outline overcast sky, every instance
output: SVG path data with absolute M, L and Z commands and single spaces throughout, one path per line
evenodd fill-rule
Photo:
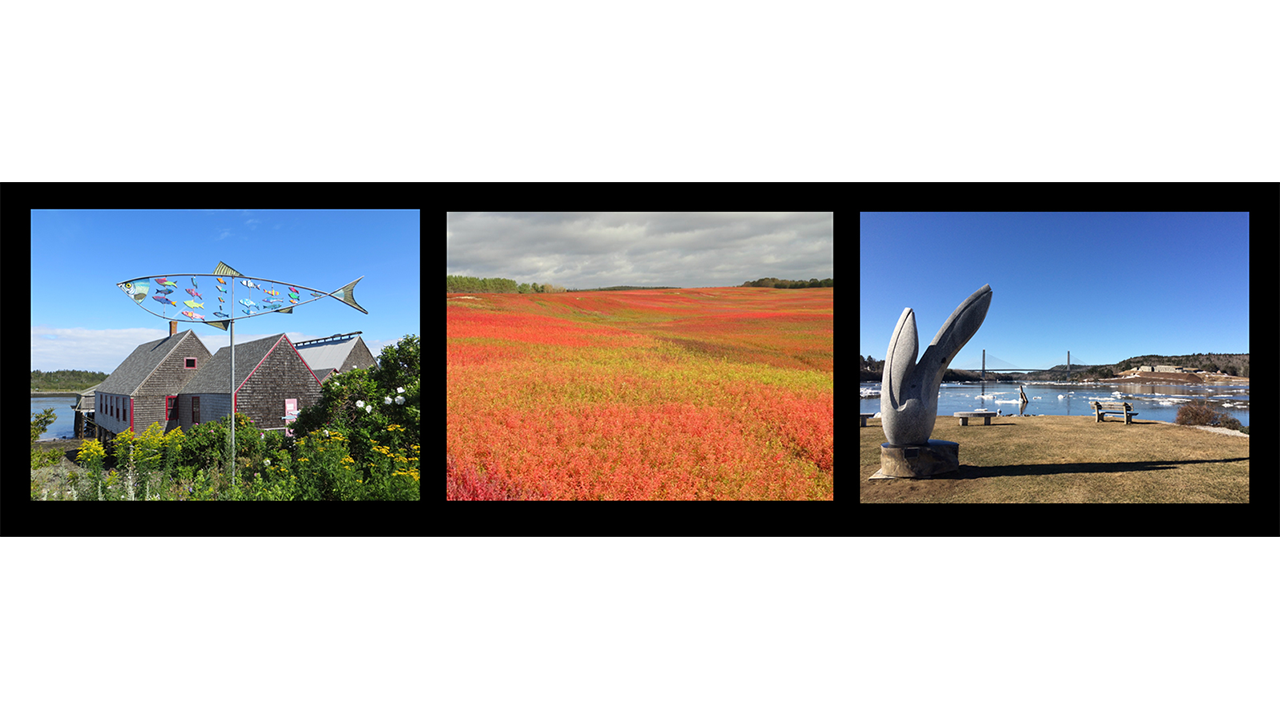
M 447 213 L 447 274 L 507 278 L 520 282 L 552 283 L 572 290 L 621 285 L 695 287 L 735 286 L 764 277 L 790 279 L 833 278 L 833 212 L 812 213 L 451 213 Z

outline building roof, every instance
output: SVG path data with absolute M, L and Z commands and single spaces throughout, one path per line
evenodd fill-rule
M 139 345 L 111 375 L 96 387 L 96 392 L 126 395 L 133 395 L 140 386 L 151 376 L 164 360 L 170 356 L 188 336 L 203 347 L 203 343 L 193 331 L 188 330 Z
M 225 394 L 230 392 L 229 381 L 230 347 L 223 347 L 202 366 L 182 390 L 183 394 L 197 393 L 216 394 Z M 281 333 L 266 338 L 241 344 L 235 345 L 236 389 L 240 387 L 248 377 L 274 349 L 282 345 L 289 345 L 281 350 L 295 352 L 285 334 Z
M 317 375 L 322 379 L 335 369 L 340 368 L 346 363 L 348 357 L 359 341 L 360 332 L 338 334 L 324 338 L 295 343 L 298 352 Z

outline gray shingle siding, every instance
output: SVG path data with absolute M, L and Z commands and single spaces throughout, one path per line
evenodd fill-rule
M 236 346 L 236 411 L 246 415 L 260 428 L 284 427 L 285 399 L 295 399 L 299 409 L 315 404 L 321 398 L 320 383 L 285 335 L 280 334 Z M 200 396 L 200 422 L 209 422 L 227 416 L 230 411 L 230 396 L 228 392 L 229 348 L 222 348 L 189 383 L 180 396 L 179 415 L 184 432 L 192 427 L 191 397 Z
M 166 432 L 178 426 L 177 422 L 165 418 L 166 398 L 178 395 L 183 386 L 198 373 L 212 356 L 194 331 L 188 330 L 139 345 L 111 375 L 98 386 L 95 397 L 95 418 L 99 427 L 113 435 L 130 428 L 140 435 L 153 423 L 159 423 Z M 194 359 L 194 368 L 187 368 L 187 358 Z

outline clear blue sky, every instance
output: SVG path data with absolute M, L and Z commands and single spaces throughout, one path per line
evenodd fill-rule
M 915 310 L 921 355 L 952 311 L 981 285 L 990 284 L 994 296 L 982 327 L 957 356 L 951 367 L 966 367 L 986 349 L 990 368 L 992 354 L 1018 367 L 1045 368 L 1064 363 L 1069 349 L 1073 363 L 1110 364 L 1141 354 L 1182 355 L 1202 352 L 1241 353 L 1249 351 L 1248 213 L 860 213 L 860 353 L 883 361 L 896 322 L 906 306 Z
M 138 344 L 168 335 L 168 322 L 141 310 L 115 283 L 145 275 L 212 273 L 220 260 L 244 275 L 298 283 L 325 291 L 333 291 L 360 277 L 353 294 L 368 316 L 330 297 L 305 305 L 292 314 L 271 313 L 236 323 L 236 344 L 282 332 L 295 341 L 357 331 L 374 354 L 408 334 L 420 335 L 420 211 L 259 211 L 84 211 L 54 210 L 31 213 L 31 370 L 71 369 L 112 372 Z M 179 330 L 193 329 L 212 353 L 228 345 L 229 333 L 200 323 L 179 323 Z

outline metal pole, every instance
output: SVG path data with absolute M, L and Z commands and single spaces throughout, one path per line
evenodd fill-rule
M 236 481 L 235 427 L 235 389 L 234 366 L 235 359 L 234 346 L 234 309 L 234 279 L 228 284 L 231 284 L 231 297 L 232 301 L 229 325 L 230 337 L 230 370 L 229 374 L 231 415 L 230 416 L 230 446 L 231 480 L 233 487 Z
M 982 367 L 981 380 L 985 383 L 985 349 L 983 349 L 982 362 Z
M 1068 350 L 1067 356 L 1068 364 L 1068 370 L 1067 379 L 1070 383 L 1071 365 L 1070 357 L 1070 353 Z

